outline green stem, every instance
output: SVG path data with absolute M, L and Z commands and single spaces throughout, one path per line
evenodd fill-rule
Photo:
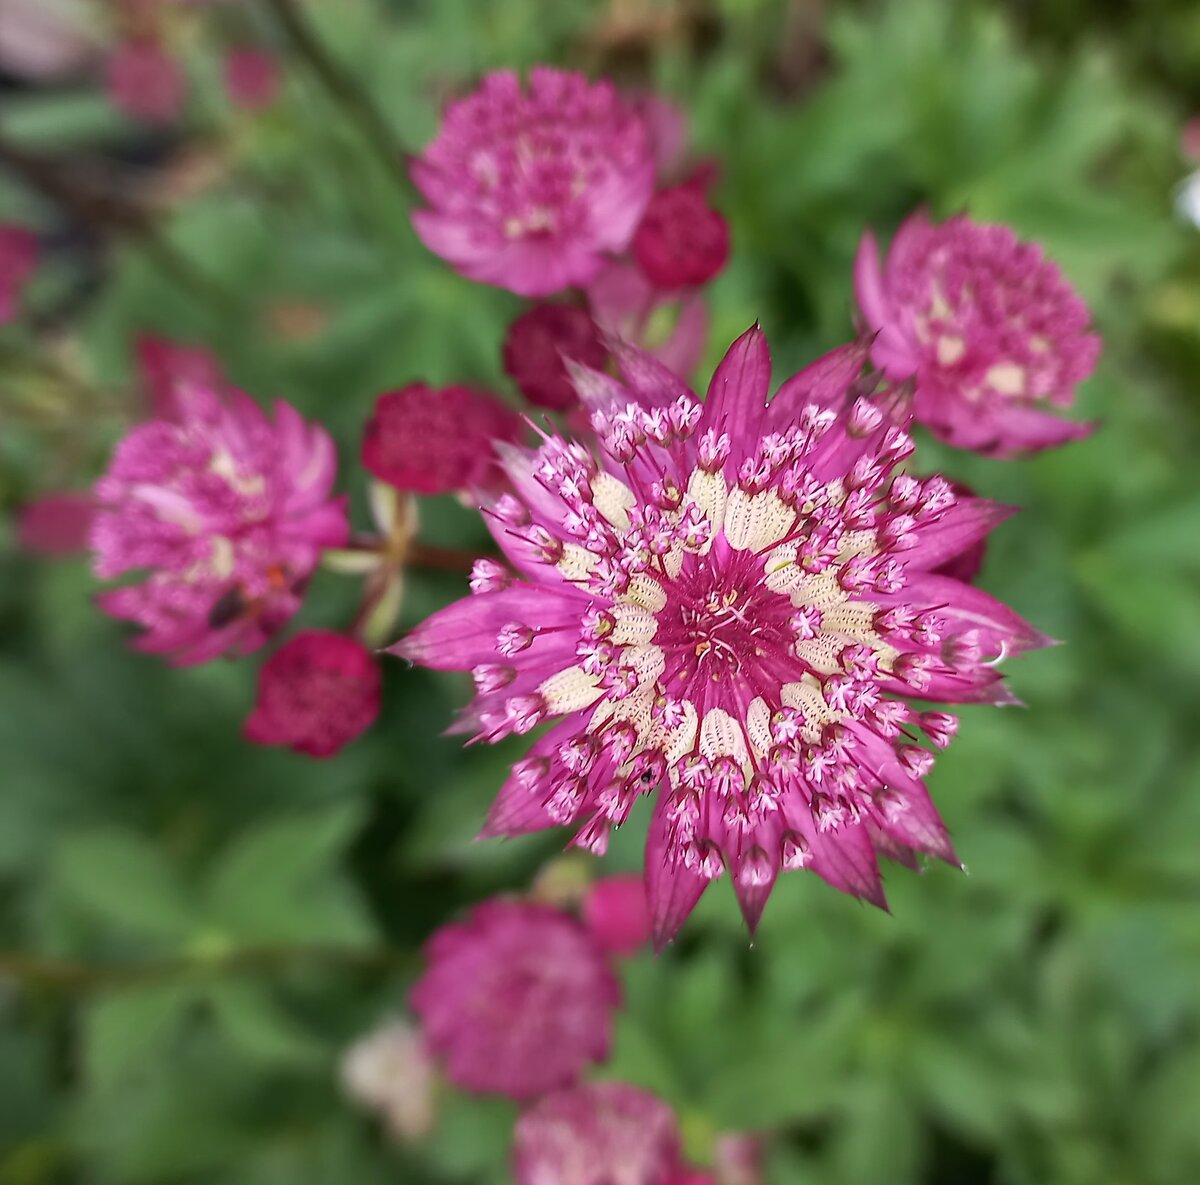
M 379 110 L 353 77 L 330 53 L 302 14 L 296 0 L 264 0 L 265 5 L 271 10 L 297 56 L 303 60 L 334 102 L 338 104 L 370 144 L 385 167 L 397 181 L 407 196 L 412 191 L 404 160 L 405 154 Z

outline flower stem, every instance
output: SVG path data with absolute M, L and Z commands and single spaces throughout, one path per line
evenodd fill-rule
M 411 192 L 402 149 L 394 137 L 391 128 L 366 92 L 360 87 L 354 77 L 329 52 L 302 13 L 296 0 L 264 0 L 265 6 L 271 10 L 297 56 L 302 59 L 333 100 L 340 106 L 372 146 L 380 160 L 407 194 Z

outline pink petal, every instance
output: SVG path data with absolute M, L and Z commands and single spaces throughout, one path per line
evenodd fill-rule
M 995 527 L 1016 513 L 1018 508 L 975 497 L 960 497 L 956 504 L 949 508 L 932 524 L 916 531 L 917 544 L 904 553 L 905 562 L 916 568 L 932 569 L 960 555 L 970 546 L 986 536 Z
M 728 434 L 731 442 L 730 461 L 734 467 L 757 441 L 769 390 L 771 362 L 766 337 L 756 323 L 734 342 L 718 366 L 708 389 L 701 429 L 711 428 Z

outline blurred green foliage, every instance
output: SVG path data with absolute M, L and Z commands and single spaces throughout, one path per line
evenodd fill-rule
M 400 145 L 416 149 L 433 130 L 440 100 L 487 68 L 552 60 L 663 88 L 690 113 L 696 150 L 719 160 L 735 258 L 713 290 L 712 355 L 758 316 L 783 375 L 850 332 L 852 251 L 866 225 L 887 233 L 916 205 L 1003 221 L 1044 242 L 1092 304 L 1107 347 L 1080 409 L 1106 425 L 1092 440 L 1024 463 L 985 462 L 924 442 L 918 458 L 1026 511 L 995 535 L 981 583 L 1066 644 L 1013 664 L 1010 680 L 1030 710 L 969 709 L 931 785 L 971 873 L 889 874 L 890 915 L 870 910 L 809 877 L 783 877 L 751 948 L 727 886 L 708 896 L 674 949 L 630 962 L 612 1075 L 659 1090 L 680 1110 L 692 1153 L 703 1162 L 720 1131 L 771 1129 L 771 1185 L 1190 1185 L 1200 1179 L 1200 758 L 1195 687 L 1200 676 L 1200 385 L 1200 234 L 1172 220 L 1177 128 L 1200 64 L 1200 25 L 1193 4 L 978 4 L 916 0 L 840 5 L 724 0 L 674 24 L 652 21 L 672 4 L 612 5 L 647 18 L 614 34 L 609 6 L 576 0 L 342 0 L 309 8 L 325 42 L 374 98 Z M 253 697 L 252 662 L 176 671 L 126 650 L 121 630 L 95 611 L 83 562 L 48 564 L 17 553 L 9 525 L 0 558 L 0 948 L 0 1012 L 0 1179 L 5 1185 L 326 1182 L 503 1183 L 512 1112 L 507 1104 L 443 1097 L 438 1128 L 425 1146 L 397 1150 L 339 1095 L 336 1061 L 350 1040 L 401 1005 L 424 936 L 468 901 L 528 885 L 558 837 L 475 845 L 471 839 L 516 747 L 464 750 L 440 733 L 466 692 L 459 681 L 388 664 L 384 717 L 369 735 L 328 764 L 245 745 L 238 734 Z M 49 348 L 7 360 L 0 495 L 8 503 L 91 478 L 131 408 L 131 338 L 139 330 L 210 344 L 247 390 L 286 396 L 337 433 L 361 522 L 365 485 L 352 460 L 372 396 L 415 377 L 503 384 L 498 348 L 513 298 L 462 281 L 419 247 L 408 225 L 409 196 L 300 62 L 290 62 L 284 102 L 259 119 L 235 118 L 221 100 L 211 38 L 188 41 L 196 139 L 166 144 L 138 175 L 171 170 L 186 149 L 209 154 L 215 179 L 168 203 L 164 235 L 200 277 L 173 273 L 134 242 L 103 250 L 68 239 L 39 278 L 34 302 L 109 405 L 41 373 Z M 34 92 L 4 100 L 0 132 L 32 149 L 127 155 L 131 134 L 95 95 Z M 448 500 L 424 506 L 423 538 L 470 548 L 482 541 L 478 520 Z M 337 627 L 353 612 L 353 589 L 331 576 L 318 580 L 301 621 Z M 403 620 L 413 622 L 460 590 L 456 577 L 411 573 Z M 6 176 L 0 208 L 63 234 L 57 215 Z M 278 37 L 267 8 L 205 14 L 238 36 Z M 608 867 L 637 867 L 643 818 L 620 835 Z

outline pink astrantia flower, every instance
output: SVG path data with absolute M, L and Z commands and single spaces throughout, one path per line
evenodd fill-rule
M 49 556 L 65 556 L 86 551 L 94 512 L 93 499 L 88 493 L 60 492 L 44 496 L 22 507 L 19 514 L 17 532 L 20 545 L 29 552 Z
M 367 729 L 377 717 L 380 704 L 380 673 L 374 657 L 361 643 L 346 635 L 324 630 L 310 630 L 299 633 L 271 656 L 260 671 L 256 707 L 244 726 L 246 738 L 261 745 L 281 745 L 320 759 L 332 756 Z
M 120 45 L 110 57 L 107 65 L 106 82 L 109 99 L 115 107 L 129 117 L 147 123 L 169 123 L 179 116 L 185 97 L 186 82 L 180 64 L 155 40 L 131 40 Z
M 598 369 L 604 368 L 609 353 L 600 339 L 600 330 L 587 311 L 577 305 L 540 303 L 531 307 L 514 321 L 507 332 L 502 353 L 504 368 L 529 402 L 557 411 L 566 410 L 578 405 L 578 397 L 567 371 L 565 358 Z
M 1077 386 L 1092 372 L 1100 347 L 1099 337 L 1089 331 L 1090 315 L 1086 305 L 1037 245 L 1019 241 L 1008 227 L 976 223 L 962 215 L 936 226 L 920 212 L 901 225 L 882 269 L 875 239 L 869 232 L 862 239 L 855 267 L 856 296 L 867 323 L 877 334 L 871 358 L 894 380 L 916 377 L 916 418 L 949 444 L 999 456 L 1058 445 L 1087 436 L 1095 425 L 1060 419 L 1046 408 L 1070 406 Z
M 522 427 L 520 416 L 489 394 L 457 386 L 436 389 L 420 382 L 380 396 L 363 435 L 362 465 L 376 477 L 398 489 L 428 495 L 465 490 L 490 484 L 497 472 L 495 442 L 518 440 Z
M 146 394 L 151 415 L 157 419 L 173 419 L 177 416 L 176 397 L 180 389 L 193 386 L 216 392 L 222 392 L 227 386 L 219 359 L 205 347 L 183 345 L 145 333 L 136 340 L 136 356 L 139 376 Z
M 640 875 L 619 875 L 600 879 L 588 888 L 582 902 L 582 916 L 585 924 L 603 948 L 612 955 L 631 956 L 650 940 L 651 932 L 644 880 Z
M 22 289 L 36 270 L 38 258 L 38 243 L 36 237 L 24 227 L 0 223 L 0 326 L 14 319 Z
M 294 615 L 323 550 L 344 545 L 348 532 L 344 498 L 330 497 L 337 465 L 334 444 L 324 429 L 306 423 L 291 405 L 277 401 L 273 422 L 248 396 L 232 391 L 226 401 L 204 388 L 189 386 L 176 393 L 177 420 L 154 420 L 132 428 L 117 446 L 106 474 L 95 485 L 97 508 L 91 537 L 96 575 L 107 580 L 138 570 L 149 571 L 144 581 L 103 593 L 98 602 L 111 616 L 136 622 L 145 630 L 135 644 L 140 650 L 167 654 L 178 664 L 202 662 L 228 651 L 242 653 L 255 649 Z
M 668 1105 L 647 1091 L 619 1082 L 596 1082 L 553 1093 L 522 1114 L 516 1125 L 513 1158 L 516 1185 L 681 1185 L 692 1180 L 691 1171 L 681 1160 L 679 1131 L 674 1114 Z
M 701 184 L 691 182 L 661 190 L 654 195 L 633 240 L 633 252 L 639 267 L 648 280 L 658 288 L 672 290 L 706 283 L 722 271 L 728 259 L 730 246 L 729 227 L 723 216 L 709 205 Z
M 431 208 L 414 212 L 413 223 L 424 244 L 468 278 L 502 287 L 526 297 L 546 296 L 592 279 L 608 253 L 618 253 L 628 245 L 652 192 L 655 166 L 649 137 L 642 121 L 607 81 L 593 84 L 580 74 L 539 66 L 530 72 L 528 88 L 524 90 L 516 74 L 505 70 L 488 75 L 473 93 L 448 107 L 438 137 L 412 165 L 412 176 Z
M 578 445 L 551 436 L 536 452 L 513 449 L 506 460 L 513 491 L 489 508 L 494 536 L 519 575 L 482 561 L 472 581 L 474 595 L 440 610 L 393 649 L 433 669 L 471 669 L 478 692 L 467 721 L 488 742 L 552 722 L 502 787 L 483 834 L 511 835 L 561 824 L 576 828 L 573 843 L 600 854 L 640 794 L 659 790 L 646 852 L 647 889 L 657 943 L 668 941 L 711 881 L 728 868 L 747 923 L 754 927 L 780 870 L 810 868 L 836 887 L 883 905 L 877 852 L 911 861 L 915 850 L 955 860 L 950 842 L 922 781 L 934 757 L 916 738 L 947 745 L 957 722 L 945 712 L 917 713 L 902 697 L 958 702 L 1012 702 L 995 667 L 999 658 L 1047 640 L 987 594 L 930 571 L 1007 517 L 1009 509 L 956 495 L 941 477 L 919 479 L 897 471 L 912 450 L 907 412 L 893 393 L 860 376 L 864 349 L 845 346 L 784 383 L 768 407 L 770 356 L 757 326 L 736 341 L 718 368 L 703 404 L 675 377 L 642 353 L 618 349 L 624 383 L 579 368 L 575 374 L 603 449 L 599 460 Z
M 232 49 L 226 56 L 224 66 L 226 92 L 231 102 L 240 109 L 251 111 L 260 111 L 272 105 L 278 96 L 281 75 L 273 55 L 254 48 Z
M 421 1020 L 428 1047 L 445 1060 L 448 1077 L 462 1088 L 524 1100 L 573 1083 L 588 1064 L 606 1059 L 611 1045 L 613 1014 L 620 1001 L 620 988 L 602 952 L 587 930 L 572 918 L 547 905 L 496 899 L 477 906 L 466 919 L 438 929 L 425 948 L 429 967 L 410 993 L 410 1004 Z

